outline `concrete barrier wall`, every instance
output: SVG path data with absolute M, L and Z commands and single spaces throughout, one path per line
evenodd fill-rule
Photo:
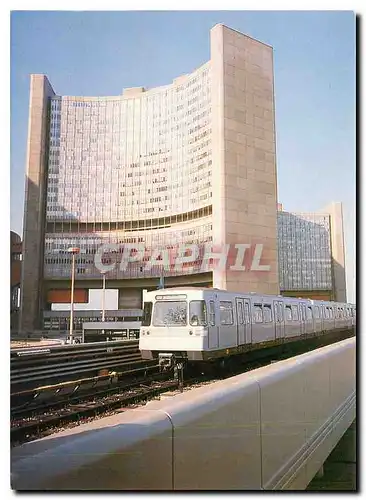
M 318 350 L 169 398 L 149 403 L 141 409 L 135 409 L 74 428 L 16 448 L 12 452 L 12 485 L 14 489 L 151 490 L 216 490 L 305 489 L 308 484 L 355 417 L 355 337 Z

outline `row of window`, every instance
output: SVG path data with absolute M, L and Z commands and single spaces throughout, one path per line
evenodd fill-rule
M 289 305 L 285 305 L 283 315 L 283 303 L 274 303 L 274 317 L 273 319 L 272 304 L 260 304 L 254 303 L 252 313 L 251 313 L 249 301 L 238 300 L 237 305 L 237 324 L 242 325 L 251 323 L 251 315 L 253 323 L 272 323 L 274 319 L 277 323 L 296 321 L 305 319 L 313 321 L 313 313 L 315 319 L 319 319 L 321 311 L 319 306 L 307 306 Z M 187 303 L 184 301 L 171 301 L 167 302 L 155 302 L 153 321 L 154 326 L 183 326 L 187 325 Z M 201 300 L 194 300 L 189 302 L 189 324 L 192 326 L 207 326 L 207 324 L 214 326 L 216 322 L 215 302 L 212 299 L 208 304 L 208 309 L 205 301 Z M 235 325 L 233 303 L 230 301 L 219 301 L 219 325 L 226 326 Z M 354 317 L 354 313 L 351 307 L 322 306 L 323 319 L 334 319 L 333 308 L 337 317 L 342 318 Z M 150 325 L 152 307 L 152 303 L 145 303 L 145 307 L 143 325 L 147 326 Z

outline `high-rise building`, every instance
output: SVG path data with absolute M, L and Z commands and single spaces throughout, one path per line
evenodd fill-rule
M 278 213 L 279 278 L 281 294 L 288 296 L 299 296 L 322 300 L 334 300 L 346 303 L 345 255 L 344 246 L 342 203 L 333 203 L 320 213 L 292 213 L 283 211 L 282 206 Z
M 80 247 L 76 268 L 76 287 L 83 302 L 90 288 L 101 288 L 101 276 L 93 261 L 101 244 L 142 244 L 153 253 L 156 248 L 170 247 L 177 248 L 181 243 L 202 245 L 212 243 L 215 249 L 240 243 L 250 245 L 246 253 L 249 259 L 258 259 L 257 250 L 259 246 L 261 270 L 247 264 L 244 272 L 198 263 L 188 268 L 164 270 L 165 286 L 202 285 L 241 291 L 246 290 L 275 294 L 279 293 L 277 254 L 277 201 L 272 47 L 222 25 L 216 25 L 211 31 L 211 56 L 209 61 L 191 73 L 178 78 L 168 85 L 152 89 L 128 88 L 121 95 L 112 97 L 73 97 L 56 95 L 45 75 L 32 75 L 31 80 L 24 231 L 24 252 L 21 329 L 25 330 L 39 328 L 41 324 L 41 311 L 49 307 L 56 290 L 67 301 L 70 287 L 71 257 L 67 251 L 69 247 Z M 159 266 L 141 266 L 141 262 L 123 269 L 117 264 L 108 273 L 106 286 L 119 290 L 119 308 L 133 308 L 141 306 L 142 289 L 156 288 L 163 275 Z M 103 263 L 112 265 L 118 261 L 118 249 L 104 256 Z

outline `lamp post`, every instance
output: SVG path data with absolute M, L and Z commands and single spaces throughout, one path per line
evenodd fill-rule
M 74 319 L 73 315 L 74 309 L 74 293 L 75 271 L 75 256 L 80 253 L 80 249 L 76 247 L 72 247 L 68 249 L 68 253 L 72 254 L 72 262 L 71 283 L 71 297 L 70 318 L 70 327 L 69 334 L 70 342 L 72 345 L 73 341 L 73 323 Z
M 102 271 L 103 281 L 102 301 L 102 321 L 104 324 L 105 320 L 105 299 L 106 281 L 106 271 Z M 104 330 L 103 328 L 102 333 L 104 336 Z

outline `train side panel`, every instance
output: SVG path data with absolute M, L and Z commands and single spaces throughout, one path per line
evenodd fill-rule
M 350 304 L 254 294 L 228 292 L 223 290 L 190 288 L 183 287 L 149 292 L 144 295 L 144 304 L 150 305 L 150 319 L 141 327 L 140 348 L 144 359 L 158 358 L 161 353 L 169 353 L 189 361 L 210 360 L 235 354 L 246 350 L 319 335 L 333 331 L 352 327 L 356 321 L 356 307 Z

